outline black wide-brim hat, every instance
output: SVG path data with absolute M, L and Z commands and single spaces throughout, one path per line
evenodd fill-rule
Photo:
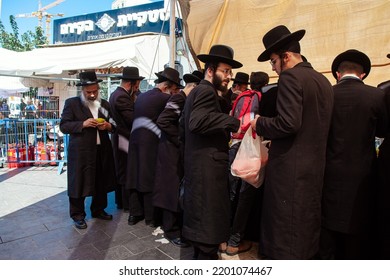
M 123 70 L 122 75 L 117 77 L 118 78 L 126 80 L 142 80 L 145 78 L 139 75 L 139 69 L 136 67 L 124 67 Z
M 224 45 L 213 45 L 210 50 L 208 54 L 201 54 L 197 55 L 197 58 L 201 61 L 205 63 L 210 62 L 218 62 L 225 63 L 229 65 L 233 68 L 239 68 L 243 66 L 243 64 L 233 59 L 234 55 L 234 52 L 232 48 L 228 46 Z
M 75 85 L 78 86 L 84 86 L 91 85 L 99 83 L 103 81 L 102 79 L 97 79 L 96 73 L 93 71 L 87 71 L 79 73 L 79 77 L 80 81 Z
M 164 81 L 170 81 L 177 85 L 179 88 L 183 88 L 183 87 L 180 82 L 181 82 L 180 75 L 178 71 L 177 70 L 170 67 L 166 67 L 164 70 L 154 74 L 158 77 L 158 79 L 157 83 L 160 83 Z
M 249 75 L 246 73 L 241 72 L 237 72 L 234 79 L 232 78 L 231 80 L 235 82 L 233 83 L 242 84 L 250 84 L 249 81 Z
M 282 48 L 290 43 L 290 42 L 295 41 L 297 42 L 302 39 L 306 31 L 302 29 L 295 32 L 291 33 L 287 27 L 283 25 L 279 25 L 266 33 L 263 38 L 263 42 L 265 49 L 259 56 L 257 60 L 261 62 L 269 60 L 272 53 L 282 49 Z
M 331 67 L 332 73 L 335 79 L 337 80 L 337 75 L 336 73 L 338 69 L 340 64 L 344 61 L 348 61 L 356 63 L 362 66 L 363 68 L 364 73 L 367 74 L 362 78 L 364 79 L 367 77 L 370 71 L 371 67 L 371 62 L 368 56 L 365 54 L 359 51 L 354 49 L 350 49 L 338 55 L 334 60 Z
M 204 78 L 204 74 L 200 71 L 196 70 L 189 74 L 185 74 L 183 77 L 183 81 L 184 79 L 185 83 L 198 83 Z

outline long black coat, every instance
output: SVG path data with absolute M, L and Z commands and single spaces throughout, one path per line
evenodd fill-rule
M 60 130 L 64 133 L 69 135 L 69 141 L 67 159 L 68 193 L 69 197 L 78 198 L 95 195 L 96 163 L 96 148 L 97 132 L 98 130 L 101 143 L 100 148 L 102 151 L 102 167 L 104 171 L 104 176 L 101 176 L 104 182 L 100 182 L 105 188 L 105 192 L 110 192 L 115 189 L 116 181 L 112 145 L 107 131 L 101 131 L 96 128 L 83 128 L 83 122 L 89 118 L 94 118 L 88 107 L 84 106 L 81 101 L 80 97 L 73 97 L 66 100 L 62 114 L 60 124 Z M 109 104 L 106 100 L 101 100 L 101 107 L 109 113 L 110 109 Z M 98 116 L 109 122 L 109 114 L 106 116 L 99 110 Z
M 183 175 L 183 162 L 181 152 L 181 143 L 179 139 L 180 132 L 179 121 L 185 103 L 186 97 L 185 93 L 182 91 L 179 93 L 171 96 L 167 103 L 165 108 L 158 118 L 156 123 L 161 130 L 161 138 L 158 147 L 156 170 L 155 186 L 153 192 L 153 205 L 176 213 L 179 209 L 178 203 L 179 193 L 179 188 Z
M 160 89 L 155 88 L 140 94 L 135 102 L 133 127 L 130 135 L 127 172 L 126 185 L 126 189 L 136 189 L 141 192 L 152 192 L 154 187 L 155 173 L 159 140 L 161 136 L 161 131 L 156 124 L 157 118 L 164 109 L 167 102 L 170 97 L 169 94 L 162 93 Z
M 390 121 L 389 119 L 388 124 L 387 132 L 379 148 L 378 161 L 378 183 L 379 181 L 376 204 L 377 208 L 378 234 L 378 248 L 379 258 L 381 259 L 390 260 L 390 205 L 389 201 L 390 197 L 390 149 Z M 390 80 L 381 84 L 381 88 L 385 91 L 385 97 L 388 115 L 390 120 Z
M 308 62 L 303 62 L 290 69 L 283 71 L 279 76 L 277 99 L 277 116 L 272 118 L 260 117 L 255 125 L 257 133 L 271 140 L 268 165 L 266 169 L 261 228 L 261 251 L 267 256 L 273 259 L 307 259 L 313 257 L 319 249 L 319 238 L 321 226 L 321 198 L 326 152 L 326 145 L 331 118 L 333 103 L 333 89 L 328 80 L 321 74 L 315 71 Z
M 118 148 L 118 139 L 120 135 L 129 141 L 132 126 L 134 110 L 134 99 L 123 87 L 118 87 L 110 96 L 109 100 L 111 111 L 112 117 L 116 123 L 116 129 L 112 136 L 113 154 L 114 152 L 115 165 L 117 180 L 120 185 L 126 185 L 126 179 L 127 161 L 128 153 Z
M 184 109 L 185 147 L 184 157 L 185 175 L 183 222 L 182 235 L 189 240 L 209 244 L 218 244 L 227 240 L 229 236 L 230 205 L 228 179 L 228 144 L 230 137 L 229 133 L 238 131 L 240 121 L 222 112 L 218 100 L 217 91 L 209 81 L 202 80 L 198 86 L 192 90 L 187 98 Z
M 325 228 L 335 231 L 350 234 L 356 234 L 368 229 L 369 223 L 373 221 L 374 196 L 376 191 L 375 176 L 376 151 L 375 146 L 375 135 L 382 136 L 387 129 L 387 115 L 384 94 L 382 90 L 365 84 L 357 78 L 345 77 L 334 87 L 334 107 L 327 148 L 327 157 L 323 192 L 322 213 L 322 224 Z

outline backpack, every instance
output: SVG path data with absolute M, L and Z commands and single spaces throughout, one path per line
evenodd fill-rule
M 259 114 L 261 95 L 260 91 L 250 90 L 246 90 L 238 95 L 238 96 L 233 104 L 232 108 L 231 115 L 240 120 L 241 124 L 241 130 L 239 134 L 233 134 L 232 137 L 234 139 L 242 139 L 249 126 L 250 121 L 253 119 L 256 114 Z

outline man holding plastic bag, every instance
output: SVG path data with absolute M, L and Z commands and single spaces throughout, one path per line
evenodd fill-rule
M 277 115 L 271 118 L 258 115 L 251 123 L 252 127 L 256 132 L 272 141 L 269 152 L 269 160 L 267 166 L 261 220 L 261 230 L 260 249 L 262 254 L 271 259 L 311 259 L 318 253 L 321 224 L 321 196 L 325 166 L 327 138 L 331 120 L 333 103 L 333 89 L 326 77 L 314 70 L 310 63 L 303 60 L 301 55 L 299 42 L 305 34 L 305 30 L 301 30 L 291 33 L 286 26 L 281 25 L 272 29 L 264 35 L 263 40 L 265 50 L 258 56 L 258 61 L 269 61 L 273 70 L 279 75 L 277 99 L 276 103 Z
M 220 245 L 220 251 L 225 252 L 229 255 L 235 255 L 239 253 L 247 251 L 251 248 L 251 242 L 243 240 L 246 228 L 250 214 L 254 207 L 254 203 L 258 196 L 258 190 L 264 179 L 265 164 L 268 158 L 268 150 L 261 142 L 261 138 L 254 133 L 250 127 L 250 120 L 254 118 L 254 115 L 259 113 L 261 95 L 260 91 L 261 87 L 268 83 L 269 78 L 267 74 L 263 72 L 252 72 L 250 78 L 250 82 L 251 90 L 244 91 L 238 96 L 233 105 L 232 115 L 240 120 L 241 126 L 240 133 L 236 133 L 232 134 L 232 140 L 229 152 L 229 160 L 231 164 L 230 187 L 230 195 L 232 206 L 232 218 L 231 233 L 228 241 Z

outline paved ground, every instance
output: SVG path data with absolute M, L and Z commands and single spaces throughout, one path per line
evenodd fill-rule
M 106 211 L 114 215 L 113 221 L 104 221 L 91 218 L 89 212 L 87 216 L 88 229 L 84 230 L 76 229 L 68 215 L 68 198 L 66 194 L 66 167 L 60 175 L 57 167 L 50 167 L 0 168 L 0 260 L 73 260 L 77 259 L 90 260 L 125 260 L 129 259 L 144 260 L 192 259 L 192 248 L 181 249 L 174 246 L 165 239 L 161 230 L 148 227 L 142 222 L 132 226 L 127 225 L 128 214 L 115 208 L 113 193 L 109 193 L 109 206 Z M 257 259 L 257 247 L 255 243 L 250 251 L 231 257 L 221 253 L 221 259 Z M 89 209 L 90 200 L 88 198 L 86 209 Z

